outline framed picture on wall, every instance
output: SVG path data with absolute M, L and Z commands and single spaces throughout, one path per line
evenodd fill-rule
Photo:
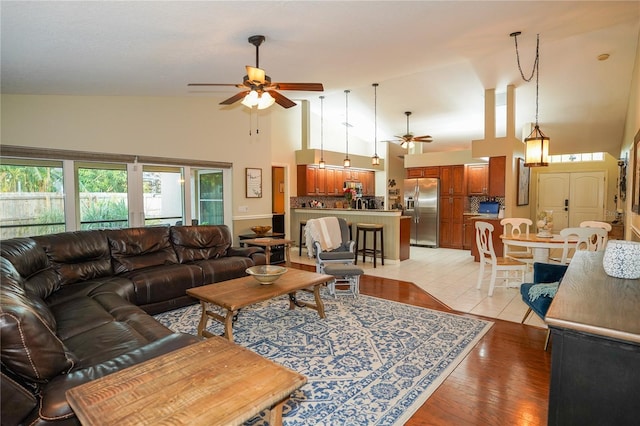
M 633 150 L 633 156 L 634 160 L 633 165 L 633 181 L 632 179 L 633 186 L 631 194 L 632 194 L 632 211 L 636 213 L 636 214 L 640 214 L 640 157 L 640 130 L 636 134 L 634 139 Z
M 262 198 L 262 168 L 246 168 L 246 198 Z
M 517 171 L 518 175 L 517 190 L 517 205 L 519 206 L 528 205 L 529 203 L 530 171 L 530 168 L 524 166 L 524 159 L 518 157 L 518 164 Z

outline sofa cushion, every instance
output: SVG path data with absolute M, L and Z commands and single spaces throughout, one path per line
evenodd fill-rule
M 111 263 L 110 251 L 107 238 L 103 231 L 92 230 L 90 231 L 68 232 L 37 237 L 33 238 L 44 250 L 53 268 L 58 272 L 62 285 L 113 275 Z
M 191 264 L 179 265 L 181 264 L 175 264 L 135 270 L 122 275 L 132 281 L 135 289 L 135 304 L 139 306 L 168 300 L 185 295 L 186 289 L 203 285 L 203 276 L 202 269 L 195 265 Z
M 216 259 L 225 256 L 232 243 L 232 238 L 229 228 L 225 225 L 218 225 L 216 226 L 176 226 L 171 228 L 171 239 L 179 262 L 183 263 L 209 259 Z
M 56 334 L 56 323 L 52 313 L 38 296 L 32 294 L 28 294 L 19 282 L 17 271 L 11 271 L 12 266 L 6 258 L 1 258 L 2 278 L 2 290 L 0 294 L 0 346 L 2 362 L 4 366 L 14 373 L 25 378 L 30 381 L 42 383 L 59 374 L 66 373 L 74 366 L 75 359 Z
M 146 227 L 144 228 L 130 228 L 118 230 L 112 230 L 104 231 L 107 235 L 111 251 L 114 273 L 120 274 L 154 266 L 173 264 L 178 263 L 175 252 L 170 242 L 170 227 Z
M 255 264 L 250 258 L 244 257 L 239 257 L 230 256 L 222 258 L 198 261 L 195 264 L 201 268 L 203 272 L 205 284 L 215 283 L 245 276 L 247 275 L 245 270 Z
M 1 256 L 10 262 L 23 280 L 22 285 L 28 292 L 36 295 L 42 299 L 45 299 L 54 292 L 58 290 L 60 286 L 59 274 L 52 268 L 42 247 L 38 246 L 35 240 L 30 238 L 17 238 L 4 241 L 0 245 L 0 252 Z

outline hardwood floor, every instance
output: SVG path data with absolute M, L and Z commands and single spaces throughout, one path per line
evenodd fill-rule
M 405 425 L 543 425 L 547 423 L 548 402 L 551 360 L 551 352 L 543 349 L 547 330 L 511 322 L 460 313 L 464 316 L 487 319 L 495 323 L 491 329 L 461 363 L 409 420 Z M 360 293 L 436 310 L 456 313 L 412 283 L 403 281 L 363 275 L 360 282 Z M 315 270 L 311 265 L 293 264 L 301 269 Z

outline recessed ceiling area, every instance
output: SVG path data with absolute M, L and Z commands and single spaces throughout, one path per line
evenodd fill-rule
M 424 145 L 423 152 L 470 149 L 471 140 L 484 138 L 484 90 L 491 87 L 504 94 L 509 83 L 516 86 L 516 130 L 535 120 L 535 84 L 521 81 L 511 32 L 521 31 L 518 42 L 524 73 L 530 72 L 535 55 L 536 34 L 540 34 L 539 124 L 552 139 L 551 154 L 598 151 L 619 155 L 640 28 L 640 9 L 638 1 L 552 2 L 524 1 L 331 1 L 232 1 L 190 2 L 171 1 L 83 2 L 41 2 L 1 1 L 1 88 L 3 94 L 105 95 L 210 97 L 215 104 L 235 94 L 236 88 L 189 89 L 188 82 L 237 82 L 246 66 L 255 64 L 255 51 L 246 38 L 263 33 L 267 39 L 260 49 L 260 64 L 274 81 L 323 83 L 324 119 L 344 123 L 344 89 L 350 89 L 349 110 L 350 132 L 363 138 L 373 139 L 373 82 L 379 82 L 377 108 L 378 140 L 390 139 L 406 130 L 404 111 L 412 111 L 411 129 L 416 135 L 431 134 L 435 142 Z M 309 99 L 312 111 L 319 115 L 319 92 L 286 92 L 294 100 Z M 598 60 L 606 52 L 608 59 Z M 238 102 L 233 108 L 245 108 Z

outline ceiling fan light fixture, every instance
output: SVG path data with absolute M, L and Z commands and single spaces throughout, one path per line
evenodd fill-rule
M 254 107 L 254 106 L 258 105 L 259 100 L 259 96 L 257 92 L 258 91 L 252 90 L 246 95 L 241 103 L 246 106 L 250 108 Z
M 527 167 L 534 167 L 549 166 L 549 144 L 550 138 L 545 135 L 540 129 L 537 123 L 531 133 L 525 140 L 525 158 L 524 165 Z
M 408 147 L 408 142 L 405 140 L 404 140 L 400 143 L 400 147 L 404 149 Z
M 259 97 L 257 104 L 257 108 L 261 110 L 261 109 L 265 109 L 271 106 L 275 103 L 275 99 L 268 93 L 270 92 L 263 92 Z

